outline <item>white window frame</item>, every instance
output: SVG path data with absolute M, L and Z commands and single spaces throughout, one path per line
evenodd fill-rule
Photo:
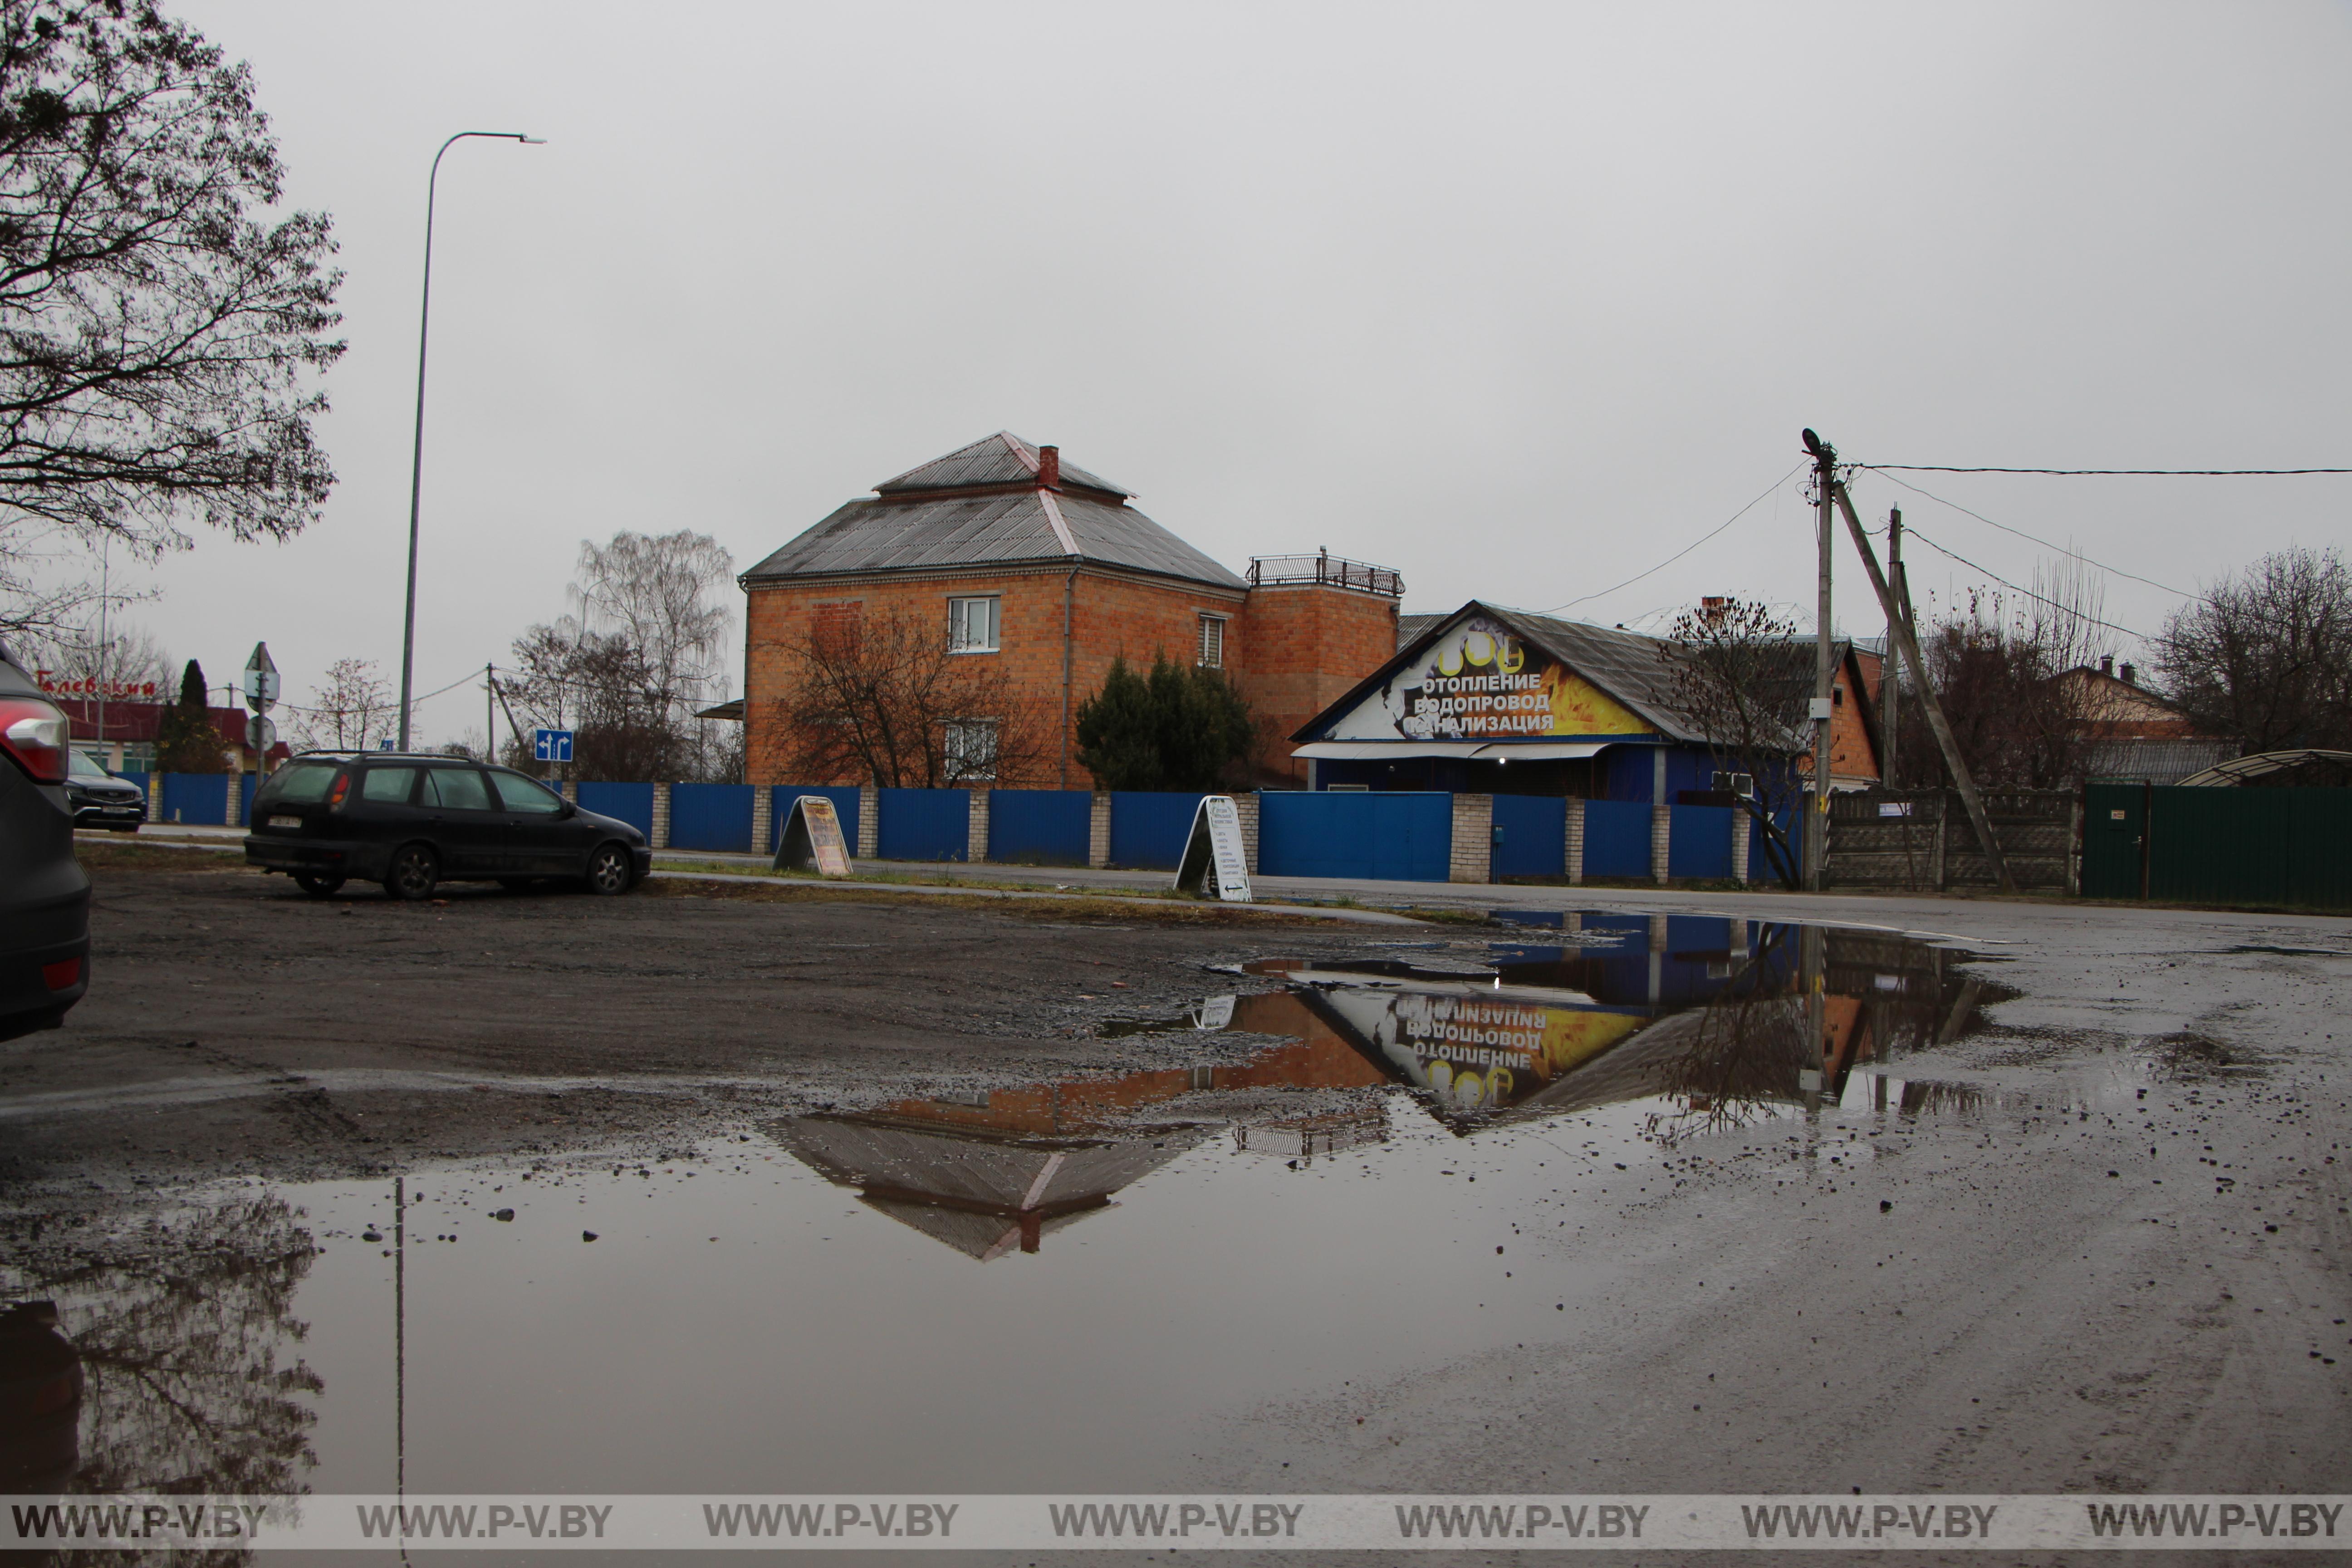
M 942 743 L 942 769 L 950 788 L 971 783 L 992 783 L 997 775 L 999 721 L 992 718 L 946 721 Z M 968 749 L 971 736 L 985 736 L 984 756 L 973 757 Z
M 1001 650 L 1001 595 L 958 595 L 948 598 L 950 652 L 961 654 L 993 653 Z M 971 606 L 984 605 L 986 625 L 983 633 L 976 638 L 973 634 Z
M 1201 611 L 1198 617 L 1200 624 L 1196 651 L 1196 661 L 1201 667 L 1223 669 L 1225 662 L 1225 638 L 1230 616 Z M 1211 627 L 1214 626 L 1214 658 L 1211 657 Z

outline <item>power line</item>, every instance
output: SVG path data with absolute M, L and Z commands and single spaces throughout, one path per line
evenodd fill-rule
M 2112 574 L 2127 578 L 2182 597 L 2193 597 L 2189 592 L 2092 559 L 2069 547 L 2063 546 L 1989 518 L 1966 507 L 1888 475 L 1889 481 L 1911 492 L 1966 514 L 1990 526 L 2066 555 L 2074 557 Z
M 1915 527 L 1906 527 L 1906 536 L 1926 543 L 1949 558 L 1984 574 L 2011 590 L 2067 615 L 2077 616 L 2092 624 L 2122 633 L 2146 643 L 2151 643 L 2155 640 L 2145 634 L 2088 614 L 2075 606 L 2068 605 L 2015 584 L 1944 546 Z
M 1727 529 L 1777 490 L 1782 483 L 1809 465 L 1801 463 L 1779 478 L 1724 522 L 1664 561 L 1609 588 L 1583 595 L 1538 614 L 1551 615 L 1592 599 L 1605 596 L 1640 581 L 1685 557 Z
M 1856 464 L 1850 467 L 1875 471 L 1943 472 L 1967 474 L 2000 474 L 2074 477 L 2282 477 L 2352 474 L 2352 468 L 2200 469 L 2165 469 L 2057 468 L 1874 464 Z

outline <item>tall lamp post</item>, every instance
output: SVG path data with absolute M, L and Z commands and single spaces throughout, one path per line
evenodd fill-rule
M 397 747 L 404 752 L 410 744 L 415 616 L 426 354 L 429 328 L 429 300 L 433 213 L 440 159 L 457 140 L 471 138 L 512 140 L 528 144 L 541 144 L 541 141 L 522 133 L 468 131 L 452 135 L 436 153 L 428 180 L 428 202 L 420 315 L 419 364 L 412 474 L 412 496 L 408 548 Z

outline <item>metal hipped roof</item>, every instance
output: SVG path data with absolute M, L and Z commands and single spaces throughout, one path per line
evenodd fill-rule
M 1036 477 L 1042 467 L 1037 447 L 1007 431 L 1001 431 L 876 485 L 877 492 L 884 494 L 1024 482 Z M 1104 491 L 1124 498 L 1134 493 L 1065 461 L 1060 466 L 1064 483 Z
M 1245 588 L 1243 579 L 1131 507 L 1076 494 L 1027 491 L 931 498 L 921 491 L 850 501 L 750 569 L 745 582 L 797 576 L 1076 559 L 1237 589 Z

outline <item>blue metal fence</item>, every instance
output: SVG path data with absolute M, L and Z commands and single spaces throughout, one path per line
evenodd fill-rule
M 988 796 L 988 860 L 1012 864 L 1086 866 L 1089 858 L 1092 795 L 1086 791 L 997 789 Z
M 759 847 L 761 854 L 772 854 L 778 845 L 782 828 L 797 795 L 822 795 L 833 802 L 848 852 L 855 858 L 858 851 L 861 816 L 860 791 L 856 786 L 810 786 L 787 784 L 772 786 L 770 842 Z
M 878 791 L 878 850 L 881 859 L 963 861 L 968 858 L 970 796 L 964 790 L 884 789 Z
M 226 796 L 227 774 L 162 773 L 163 797 L 161 821 L 225 826 L 228 823 Z
M 748 852 L 753 848 L 752 835 L 756 787 L 743 784 L 680 783 L 669 787 L 669 847 L 726 852 Z
M 1778 885 L 1778 875 L 1767 847 L 1767 837 L 1761 824 L 1751 822 L 1749 844 L 1749 881 L 1760 884 Z M 1792 835 L 1797 819 L 1794 813 L 1785 811 L 1772 814 L 1772 820 L 1785 835 Z M 1800 858 L 1792 838 L 1788 854 L 1793 863 Z
M 1652 806 L 1646 803 L 1591 799 L 1586 804 L 1583 869 L 1586 879 L 1646 879 L 1652 875 L 1651 851 Z
M 1497 795 L 1494 797 L 1492 875 L 1497 879 L 1512 878 L 1562 878 L 1565 871 L 1565 798 L 1555 796 Z
M 1109 865 L 1120 868 L 1177 870 L 1202 795 L 1189 792 L 1111 792 Z
M 1733 807 L 1676 805 L 1670 806 L 1669 877 L 1675 879 L 1728 880 L 1733 877 L 1731 842 Z
M 652 783 L 582 782 L 577 786 L 577 804 L 583 810 L 618 819 L 634 826 L 650 837 L 652 832 L 655 787 Z
M 1452 796 L 1446 794 L 1411 792 L 1281 792 L 1261 794 L 1259 862 L 1263 875 L 1446 881 L 1451 839 Z

